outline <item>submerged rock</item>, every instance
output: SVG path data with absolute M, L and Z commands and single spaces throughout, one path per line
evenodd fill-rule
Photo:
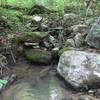
M 12 85 L 12 88 L 11 86 L 10 91 L 6 91 L 5 95 L 4 93 L 5 98 L 8 98 L 6 99 L 2 99 L 5 100 L 62 100 L 62 98 L 65 98 L 65 91 L 63 87 L 61 87 L 61 84 L 59 79 L 56 78 L 58 77 L 52 76 L 50 73 L 48 77 L 49 78 L 47 78 L 43 80 L 42 79 L 37 82 L 34 82 L 34 79 L 30 80 L 32 82 L 26 82 L 26 81 L 18 83 L 14 85 Z
M 100 55 L 95 53 L 91 53 L 82 51 L 78 51 L 72 50 L 71 51 L 67 51 L 65 52 L 61 55 L 57 69 L 58 73 L 69 83 L 76 88 L 86 88 L 84 89 L 95 88 L 100 87 Z
M 50 64 L 51 62 L 52 57 L 51 52 L 43 50 L 37 49 L 29 49 L 31 50 L 26 50 L 25 54 L 26 58 L 32 62 L 41 63 L 46 64 Z
M 100 49 L 100 17 L 92 27 L 91 30 L 88 34 L 86 38 L 86 40 L 88 44 L 89 45 L 98 49 Z
M 12 96 L 13 99 L 11 100 L 34 100 L 34 94 L 31 93 L 32 89 L 32 87 L 29 83 L 23 82 L 25 83 L 21 83 L 16 85 L 12 88 L 12 91 L 15 91 L 13 94 L 13 98 Z M 15 90 L 16 88 L 16 91 Z

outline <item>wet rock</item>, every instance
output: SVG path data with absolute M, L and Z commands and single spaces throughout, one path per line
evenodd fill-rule
M 17 38 L 17 42 L 20 42 L 18 43 L 23 42 L 38 42 L 42 40 L 43 39 L 48 36 L 48 33 L 46 32 L 24 32 L 26 33 L 21 33 Z
M 100 49 L 100 18 L 98 18 L 98 19 L 94 25 L 92 27 L 86 38 L 87 44 L 90 46 L 94 47 L 98 49 Z
M 46 64 L 50 64 L 51 63 L 52 55 L 51 57 L 51 52 L 43 50 L 37 49 L 29 49 L 31 50 L 26 50 L 25 53 L 26 58 L 30 61 L 33 62 Z
M 91 53 L 82 51 L 78 51 L 72 50 L 71 51 L 67 51 L 65 52 L 61 55 L 57 69 L 58 73 L 69 83 L 73 86 L 78 89 L 81 88 L 88 89 L 100 87 L 100 83 L 99 85 L 100 79 L 100 55 L 95 53 Z

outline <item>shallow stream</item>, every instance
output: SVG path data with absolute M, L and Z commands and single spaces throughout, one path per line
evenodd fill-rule
M 72 95 L 72 91 L 67 90 L 62 86 L 63 82 L 56 76 L 54 72 L 50 71 L 46 72 L 43 73 L 47 73 L 43 75 L 45 76 L 42 76 L 42 78 L 37 77 L 41 71 L 47 67 L 49 66 L 34 65 L 26 64 L 19 64 L 15 66 L 11 69 L 10 73 L 13 73 L 17 75 L 18 77 L 17 81 L 13 84 L 3 91 L 1 97 L 0 95 L 0 100 L 67 100 L 66 97 L 67 99 L 69 95 Z

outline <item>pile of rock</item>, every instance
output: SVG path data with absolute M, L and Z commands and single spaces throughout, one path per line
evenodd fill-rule
M 46 32 L 27 32 L 25 33 L 21 33 L 16 39 L 17 43 L 22 46 L 23 46 L 21 51 L 23 52 L 24 50 L 24 54 L 26 58 L 32 62 L 42 63 L 46 64 L 50 64 L 52 57 L 51 52 L 46 49 L 48 48 L 46 48 L 44 43 L 44 39 L 48 38 L 49 34 Z
M 82 27 L 84 26 L 77 25 L 77 27 L 73 27 L 73 30 L 77 33 L 79 33 L 74 36 L 74 38 L 70 39 L 67 40 L 67 46 L 73 47 L 75 49 L 74 50 L 69 49 L 65 49 L 65 51 L 63 47 L 63 53 L 60 57 L 59 63 L 57 69 L 58 73 L 69 83 L 74 87 L 78 89 L 80 89 L 84 88 L 86 90 L 97 88 L 100 88 L 100 54 L 98 53 L 85 51 L 81 51 L 79 48 L 84 44 L 84 43 L 88 44 L 89 48 L 93 48 L 98 49 L 96 50 L 100 49 L 100 17 L 96 22 L 91 29 L 91 31 L 86 35 L 82 29 L 79 31 L 78 27 L 82 28 L 86 28 L 86 26 Z M 96 51 L 94 49 L 92 50 Z M 77 48 L 79 49 L 77 49 L 76 49 L 75 48 Z

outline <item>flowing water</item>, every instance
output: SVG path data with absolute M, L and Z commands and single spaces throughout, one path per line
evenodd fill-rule
M 18 80 L 13 84 L 3 91 L 2 96 L 1 94 L 0 100 L 65 100 L 67 99 L 63 99 L 67 96 L 71 95 L 71 92 L 69 91 L 65 91 L 67 90 L 63 87 L 62 86 L 62 81 L 53 73 L 52 72 L 52 71 L 47 74 L 41 78 L 36 78 L 38 74 L 42 71 L 41 70 L 48 66 L 36 66 L 25 64 L 20 64 L 22 65 L 17 65 L 12 69 L 12 73 L 16 74 L 18 76 Z

